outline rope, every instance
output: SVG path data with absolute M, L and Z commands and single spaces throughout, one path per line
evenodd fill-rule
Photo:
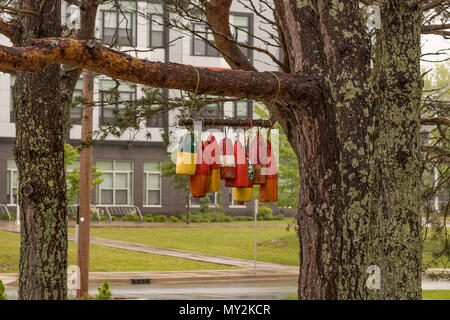
M 194 96 L 192 103 L 192 107 L 190 108 L 193 108 L 195 103 L 195 99 L 196 99 L 200 83 L 200 75 L 198 70 L 195 66 L 191 65 L 189 66 L 192 66 L 194 68 L 197 74 L 197 82 L 196 89 L 194 95 Z
M 281 82 L 279 78 L 274 72 L 270 71 L 264 71 L 270 73 L 277 79 L 278 83 L 278 89 L 277 93 L 275 97 L 275 100 L 277 100 L 280 92 L 281 90 Z

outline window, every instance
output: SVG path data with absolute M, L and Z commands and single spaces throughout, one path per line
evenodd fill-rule
M 248 101 L 242 100 L 240 101 L 234 101 L 233 104 L 233 118 L 238 119 L 245 119 L 249 118 L 252 119 L 253 117 L 252 106 L 253 106 L 251 101 Z
M 242 13 L 236 13 L 230 15 L 230 25 L 232 34 L 236 42 L 251 45 L 251 39 L 250 35 L 252 32 L 251 24 L 252 16 L 248 14 Z M 244 47 L 241 47 L 242 52 L 245 54 L 248 59 L 252 59 L 252 50 Z
M 167 111 L 159 111 L 156 113 L 151 115 L 147 120 L 146 127 L 164 127 L 166 122 Z M 167 95 L 167 90 L 155 88 L 146 87 L 143 91 L 148 99 L 153 101 L 161 99 L 166 99 Z M 149 105 L 150 109 L 158 109 L 162 107 L 162 105 L 157 103 Z M 147 92 L 146 89 L 151 89 Z
M 220 55 L 219 51 L 209 44 L 207 41 L 203 40 L 205 37 L 209 42 L 214 43 L 214 37 L 212 33 L 205 24 L 197 23 L 193 23 L 192 25 L 193 31 L 198 33 L 198 36 L 194 34 L 192 44 L 192 55 L 197 56 L 206 56 L 219 57 Z
M 100 10 L 101 26 L 101 32 L 102 40 L 107 44 L 113 46 L 113 45 L 130 46 L 136 46 L 137 20 L 137 10 L 135 1 L 120 1 L 121 9 L 117 10 L 112 3 L 109 7 L 105 6 Z
M 144 184 L 144 195 L 143 200 L 144 206 L 161 206 L 161 177 L 160 162 L 144 162 L 144 174 L 143 178 Z
M 16 77 L 15 75 L 10 75 L 10 123 L 15 123 L 15 105 L 13 93 L 13 89 Z
M 148 3 L 147 8 L 148 15 L 149 21 L 149 47 L 153 48 L 160 47 L 164 45 L 164 17 L 163 13 L 164 11 L 164 7 L 163 3 Z
M 82 112 L 82 105 L 80 102 L 80 98 L 82 98 L 83 90 L 83 80 L 79 80 L 76 85 L 72 98 L 72 105 L 70 111 L 70 123 L 73 124 L 81 124 Z
M 194 116 L 199 117 L 201 117 L 207 119 L 222 119 L 223 117 L 223 104 L 220 102 L 214 102 L 216 103 L 211 103 L 204 106 L 194 114 Z M 204 97 L 210 99 L 214 97 Z
M 133 203 L 132 194 L 133 172 L 133 165 L 131 161 L 97 161 L 96 164 L 99 171 L 103 172 L 102 178 L 105 180 L 97 187 L 97 203 L 101 205 L 130 205 Z
M 17 200 L 18 180 L 18 173 L 16 164 L 14 159 L 8 159 L 7 162 L 7 204 L 10 205 L 17 205 Z
M 112 103 L 111 95 L 109 91 L 110 90 L 116 87 L 116 82 L 112 81 L 100 81 L 100 96 L 101 104 L 100 121 L 101 125 L 112 125 L 116 124 L 117 118 L 123 115 L 127 107 L 126 103 L 133 102 L 136 98 L 136 87 L 131 86 L 122 84 L 117 88 L 118 92 L 118 100 L 116 103 Z

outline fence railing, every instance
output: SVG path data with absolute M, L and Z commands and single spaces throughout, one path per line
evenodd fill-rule
M 143 216 L 138 206 L 132 205 L 91 205 L 91 211 L 95 211 L 99 221 L 101 221 L 101 217 L 100 210 L 107 214 L 110 222 L 113 216 L 125 216 L 133 212 L 139 215 L 140 221 L 143 221 Z M 78 205 L 68 205 L 67 210 L 69 216 L 77 215 Z
M 8 205 L 2 204 L 0 204 L 0 213 L 1 213 L 5 212 L 8 216 L 8 221 L 11 220 L 11 215 L 7 206 Z

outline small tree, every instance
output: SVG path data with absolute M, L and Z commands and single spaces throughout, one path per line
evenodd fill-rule
M 0 281 L 0 300 L 7 300 L 7 295 L 5 293 L 5 288 L 3 283 L 1 279 Z
M 67 202 L 70 206 L 70 204 L 75 204 L 77 198 L 79 193 L 80 175 L 80 168 L 75 168 L 69 172 L 66 172 L 67 188 Z M 78 160 L 79 156 L 78 152 L 79 148 L 75 148 L 69 144 L 65 144 L 64 162 L 67 171 L 67 167 L 73 164 Z M 97 166 L 92 166 L 92 171 L 91 188 L 98 184 L 102 183 L 104 179 L 102 177 L 103 172 L 97 170 Z
M 188 177 L 183 175 L 176 175 L 176 165 L 172 161 L 168 161 L 162 163 L 160 167 L 161 168 L 162 176 L 163 177 L 171 178 L 170 182 L 176 190 L 184 191 L 185 195 L 186 213 L 186 223 L 189 224 L 190 220 L 190 191 Z
M 102 287 L 98 287 L 99 294 L 97 295 L 95 295 L 95 299 L 98 300 L 112 300 L 112 293 L 109 288 L 109 284 L 107 280 L 106 279 L 103 283 Z

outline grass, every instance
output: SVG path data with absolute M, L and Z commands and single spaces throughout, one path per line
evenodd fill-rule
M 238 227 L 240 228 L 213 226 L 206 228 L 194 228 L 174 227 L 166 228 L 162 227 L 148 228 L 96 228 L 91 229 L 91 236 L 125 241 L 162 247 L 215 255 L 225 256 L 252 260 L 254 257 L 254 231 L 252 227 Z M 268 228 L 257 228 L 257 235 L 258 242 L 257 251 L 257 259 L 260 261 L 276 263 L 295 266 L 299 265 L 298 250 L 298 243 L 295 230 L 291 227 L 288 232 L 285 227 L 272 227 Z
M 450 290 L 424 290 L 423 289 L 422 294 L 423 295 L 422 300 L 450 300 Z M 283 299 L 281 300 L 298 300 L 298 296 L 291 296 Z
M 192 228 L 176 227 L 166 228 L 162 227 L 148 228 L 96 228 L 91 230 L 91 234 L 96 237 L 111 239 L 182 250 L 252 260 L 254 256 L 254 231 L 252 226 L 236 228 L 217 226 L 211 224 L 207 228 Z M 261 261 L 294 266 L 299 265 L 297 234 L 293 227 L 288 230 L 284 227 L 257 228 L 257 260 Z M 429 268 L 440 268 L 449 267 L 446 260 L 432 261 L 432 251 L 440 245 L 438 241 L 427 239 L 424 244 L 423 251 L 423 264 Z M 260 226 L 266 223 L 257 222 Z
M 167 271 L 190 270 L 217 270 L 235 268 L 228 266 L 199 262 L 192 260 L 170 257 L 159 255 L 142 253 L 112 248 L 96 245 L 90 245 L 90 272 L 109 272 L 132 271 Z M 18 271 L 20 240 L 19 234 L 2 231 L 0 231 L 0 273 L 14 273 Z M 76 244 L 73 242 L 69 242 L 69 265 L 76 265 Z

